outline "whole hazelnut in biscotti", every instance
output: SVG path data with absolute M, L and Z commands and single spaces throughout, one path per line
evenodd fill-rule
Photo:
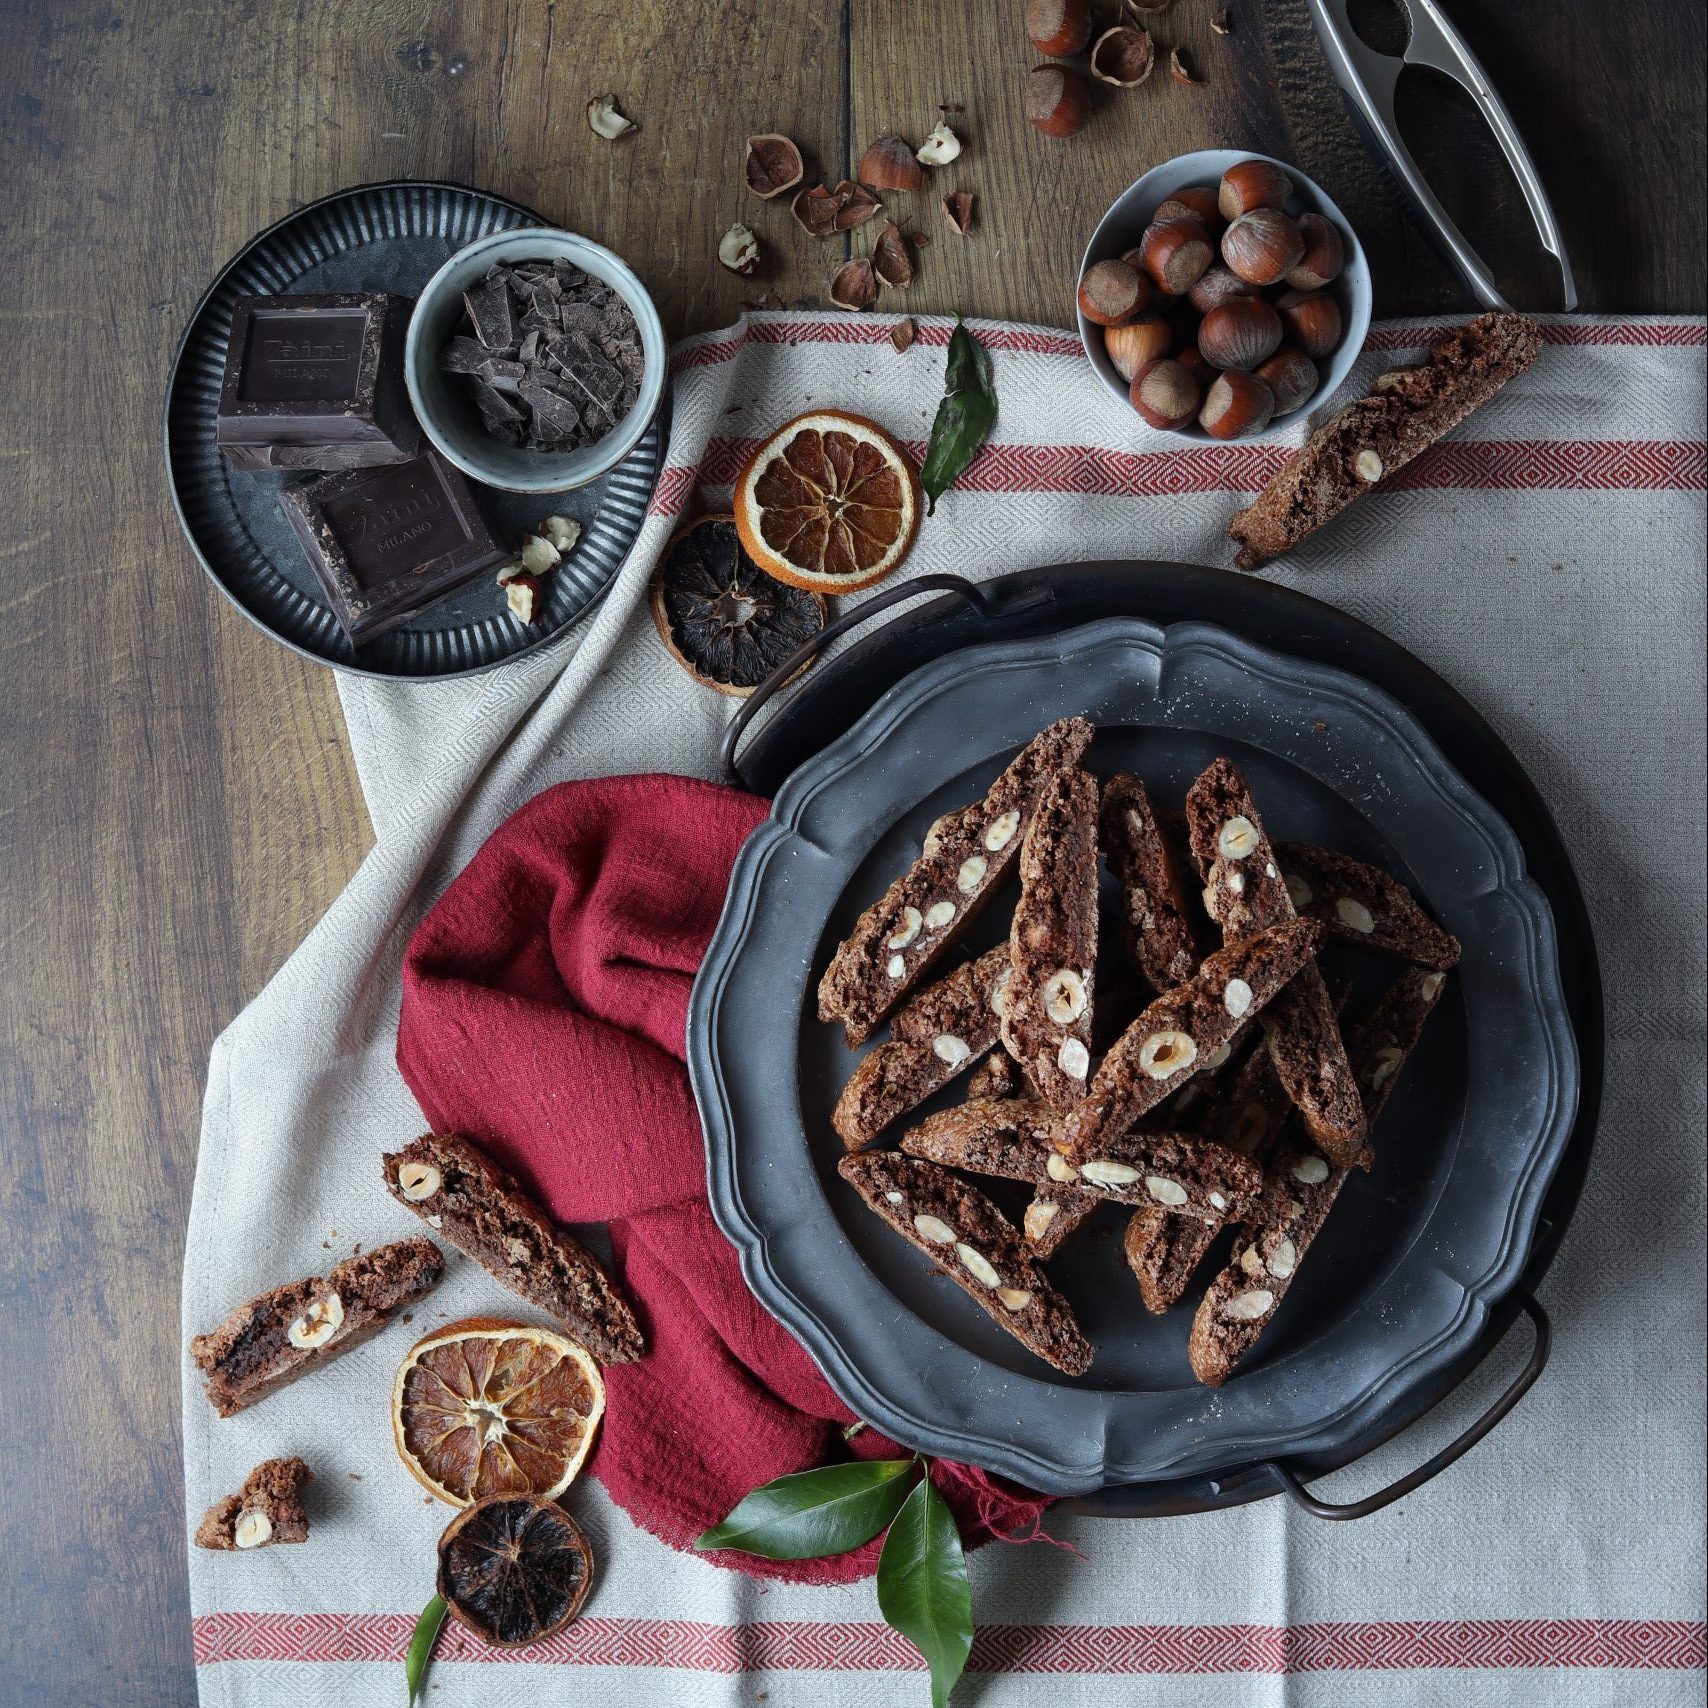
M 1292 194 L 1292 184 L 1280 167 L 1266 160 L 1254 159 L 1238 163 L 1225 172 L 1218 187 L 1217 200 L 1221 217 L 1230 222 L 1257 208 L 1281 208 Z
M 1208 390 L 1199 417 L 1200 424 L 1207 433 L 1218 439 L 1229 440 L 1260 432 L 1267 426 L 1274 412 L 1274 397 L 1267 384 L 1250 373 L 1234 371 L 1220 375 Z
M 1321 378 L 1316 365 L 1301 349 L 1285 345 L 1252 371 L 1269 386 L 1274 396 L 1274 415 L 1278 416 L 1290 413 L 1302 406 L 1317 390 Z
M 1202 393 L 1199 381 L 1179 362 L 1164 358 L 1147 363 L 1133 375 L 1129 396 L 1133 407 L 1151 426 L 1165 430 L 1176 429 L 1189 421 L 1198 409 Z
M 1175 192 L 1158 206 L 1152 217 L 1152 223 L 1165 223 L 1182 217 L 1197 217 L 1213 233 L 1219 232 L 1225 222 L 1220 215 L 1216 188 L 1209 186 L 1188 186 Z
M 1028 0 L 1025 15 L 1027 36 L 1039 52 L 1056 57 L 1065 57 L 1078 53 L 1089 41 L 1092 27 L 1089 0 Z
M 1088 321 L 1105 327 L 1122 325 L 1136 318 L 1146 306 L 1151 293 L 1149 279 L 1123 260 L 1111 259 L 1096 262 L 1085 271 L 1080 280 L 1077 293 L 1079 309 Z
M 1259 208 L 1238 217 L 1221 236 L 1221 258 L 1235 274 L 1249 283 L 1261 287 L 1279 283 L 1304 255 L 1304 240 L 1297 222 L 1279 209 Z
M 1214 257 L 1213 243 L 1208 229 L 1196 218 L 1188 217 L 1163 223 L 1154 223 L 1147 228 L 1140 242 L 1141 266 L 1158 289 L 1171 296 L 1182 296 L 1206 271 Z
M 1218 264 L 1211 265 L 1187 292 L 1187 299 L 1200 316 L 1232 298 L 1254 295 L 1257 288 L 1241 278 L 1224 265 Z
M 1276 309 L 1289 336 L 1311 357 L 1319 360 L 1331 353 L 1340 342 L 1343 326 L 1340 308 L 1335 298 L 1326 292 L 1309 292 L 1294 290 L 1285 293 L 1276 300 Z
M 1042 134 L 1059 139 L 1075 136 L 1084 126 L 1090 113 L 1090 88 L 1085 78 L 1070 67 L 1047 64 L 1038 66 L 1029 73 L 1025 93 L 1025 109 L 1028 120 Z
M 1345 266 L 1345 247 L 1340 231 L 1331 221 L 1316 213 L 1306 213 L 1298 222 L 1305 244 L 1305 251 L 1299 262 L 1285 274 L 1287 283 L 1294 288 L 1304 290 L 1320 289 L 1339 277 Z
M 1169 354 L 1175 343 L 1175 333 L 1168 320 L 1160 315 L 1148 314 L 1128 324 L 1107 327 L 1104 333 L 1105 346 L 1111 362 L 1123 379 L 1130 382 L 1139 367 Z
M 1253 370 L 1278 349 L 1283 337 L 1282 322 L 1276 310 L 1266 300 L 1256 296 L 1234 298 L 1205 314 L 1198 328 L 1197 343 L 1203 358 L 1218 370 Z

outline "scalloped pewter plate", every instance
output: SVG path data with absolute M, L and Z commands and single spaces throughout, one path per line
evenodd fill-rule
M 1272 653 L 1205 624 L 1154 625 L 1121 617 L 1041 639 L 964 648 L 912 674 L 789 779 L 736 862 L 722 918 L 692 995 L 688 1060 L 707 1137 L 711 1204 L 755 1294 L 803 1344 L 853 1411 L 908 1447 L 976 1463 L 1053 1494 L 1226 1470 L 1268 1458 L 1332 1453 L 1368 1429 L 1384 1408 L 1467 1350 L 1524 1264 L 1543 1192 L 1569 1136 L 1578 1096 L 1578 1060 L 1560 989 L 1553 918 L 1509 827 L 1456 773 L 1418 723 L 1381 689 L 1352 675 Z M 933 817 L 977 797 L 1017 749 L 1047 722 L 1073 713 L 1097 723 L 1091 768 L 1133 770 L 1169 805 L 1209 759 L 1226 752 L 1246 770 L 1273 834 L 1381 860 L 1407 879 L 1464 946 L 1462 963 L 1378 1129 L 1376 1169 L 1352 1179 L 1258 1351 L 1220 1391 L 1193 1382 L 1184 1349 L 1198 1287 L 1167 1318 L 1149 1318 L 1121 1258 L 1118 1221 L 1105 1209 L 1049 1265 L 1097 1350 L 1085 1377 L 1065 1378 L 1032 1357 L 873 1216 L 834 1172 L 842 1151 L 828 1114 L 856 1058 L 815 1014 L 816 983 L 837 941 L 912 857 Z M 1397 969 L 1369 952 L 1347 950 L 1342 963 L 1366 997 Z M 998 939 L 1007 911 L 999 906 L 970 945 Z M 992 1192 L 1014 1214 L 1024 1196 Z

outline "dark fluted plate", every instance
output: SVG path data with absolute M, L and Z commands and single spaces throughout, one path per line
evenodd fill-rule
M 757 1295 L 806 1345 L 851 1408 L 909 1446 L 977 1462 L 1052 1493 L 1179 1478 L 1263 1459 L 1337 1453 L 1464 1354 L 1524 1264 L 1544 1190 L 1570 1134 L 1578 1093 L 1577 1053 L 1560 990 L 1553 918 L 1506 823 L 1460 779 L 1419 724 L 1379 688 L 1343 671 L 1278 655 L 1209 626 L 1114 619 L 1042 638 L 963 648 L 905 678 L 844 736 L 796 770 L 737 863 L 723 920 L 694 990 L 689 1057 L 708 1137 L 712 1202 Z M 1068 1380 L 1041 1366 L 874 1218 L 834 1174 L 840 1148 L 827 1116 L 854 1059 L 813 1013 L 812 992 L 835 941 L 910 857 L 933 816 L 978 795 L 1015 749 L 1047 721 L 1072 712 L 1095 720 L 1094 770 L 1132 769 L 1169 801 L 1214 754 L 1229 753 L 1248 771 L 1273 833 L 1379 859 L 1408 879 L 1465 945 L 1463 965 L 1381 1125 L 1377 1171 L 1351 1183 L 1258 1354 L 1219 1392 L 1193 1383 L 1183 1352 L 1190 1306 L 1159 1320 L 1145 1316 L 1120 1259 L 1117 1219 L 1074 1240 L 1052 1266 L 1099 1352 L 1088 1376 Z M 1367 992 L 1393 971 L 1370 955 L 1346 963 Z
M 597 483 L 557 495 L 509 494 L 475 483 L 478 500 L 501 539 L 518 539 L 548 513 L 572 515 L 584 529 L 575 549 L 547 580 L 544 616 L 525 626 L 508 613 L 501 590 L 483 578 L 427 608 L 401 627 L 355 649 L 336 621 L 276 500 L 279 487 L 300 475 L 232 473 L 214 442 L 215 422 L 233 301 L 244 294 L 386 290 L 412 298 L 449 256 L 489 233 L 548 223 L 534 211 L 500 197 L 445 182 L 402 180 L 348 189 L 296 210 L 253 239 L 220 273 L 192 314 L 173 366 L 165 406 L 164 435 L 169 486 L 185 535 L 213 583 L 256 625 L 301 654 L 354 673 L 386 677 L 444 677 L 480 671 L 550 643 L 604 593 L 640 531 L 660 467 L 664 434 L 662 411 L 630 456 Z

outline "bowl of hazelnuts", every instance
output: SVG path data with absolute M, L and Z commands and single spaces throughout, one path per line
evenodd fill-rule
M 1371 314 L 1371 276 L 1357 237 L 1330 198 L 1295 168 L 1266 156 L 1207 149 L 1181 156 L 1144 174 L 1106 212 L 1084 254 L 1077 289 L 1078 325 L 1087 354 L 1104 383 L 1150 427 L 1197 440 L 1255 439 L 1288 430 L 1308 405 L 1322 405 L 1342 384 L 1365 341 Z

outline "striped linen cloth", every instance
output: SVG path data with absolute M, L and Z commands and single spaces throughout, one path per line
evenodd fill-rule
M 993 1544 L 972 1557 L 978 1637 L 958 1701 L 984 1708 L 1166 1701 L 1174 1708 L 1317 1704 L 1627 1707 L 1703 1701 L 1704 751 L 1704 321 L 1581 318 L 1549 323 L 1536 366 L 1454 435 L 1271 574 L 1378 626 L 1433 665 L 1491 720 L 1543 789 L 1577 861 L 1600 943 L 1609 1002 L 1608 1083 L 1596 1164 L 1544 1297 L 1557 1325 L 1553 1362 L 1525 1402 L 1467 1460 L 1391 1509 L 1355 1525 L 1324 1525 L 1275 1500 L 1220 1514 L 1138 1522 L 1059 1517 L 1051 1528 L 1083 1553 Z M 509 810 L 563 778 L 657 769 L 707 776 L 730 706 L 679 671 L 658 644 L 644 598 L 650 569 L 697 487 L 715 505 L 752 446 L 785 417 L 818 404 L 871 414 L 919 451 L 939 396 L 948 322 L 925 321 L 914 349 L 895 354 L 883 318 L 776 313 L 680 345 L 667 463 L 641 539 L 610 594 L 572 639 L 479 679 L 439 684 L 338 682 L 376 844 L 344 895 L 213 1049 L 186 1256 L 185 1338 L 261 1288 L 419 1227 L 380 1190 L 375 1155 L 420 1125 L 392 1059 L 402 944 L 423 910 Z M 435 1541 L 446 1519 L 394 1458 L 386 1413 L 391 1376 L 412 1331 L 395 1327 L 324 1371 L 222 1422 L 183 1373 L 188 1525 L 264 1456 L 300 1452 L 313 1467 L 310 1543 L 246 1556 L 190 1551 L 195 1649 L 204 1704 L 359 1708 L 402 1701 L 402 1652 L 433 1579 Z M 599 1578 L 583 1617 L 540 1649 L 488 1651 L 448 1627 L 432 1677 L 436 1707 L 599 1701 L 621 1708 L 784 1703 L 867 1708 L 929 1699 L 917 1657 L 879 1621 L 871 1583 L 827 1589 L 762 1584 L 675 1553 L 639 1531 L 585 1478 L 571 1499 L 598 1552 Z M 1286 453 L 1276 445 L 1180 445 L 1150 434 L 1099 388 L 1072 337 L 1056 330 L 974 322 L 993 354 L 1002 410 L 993 442 L 925 526 L 903 573 L 989 574 L 1076 557 L 1230 561 L 1225 519 Z M 1484 1405 L 1527 1350 L 1521 1331 L 1431 1418 L 1323 1487 L 1335 1499 L 1370 1490 L 1417 1462 Z M 476 1266 L 453 1255 L 446 1280 L 415 1314 L 415 1328 L 513 1305 Z M 1436 327 L 1406 321 L 1374 327 L 1356 380 L 1409 356 Z

